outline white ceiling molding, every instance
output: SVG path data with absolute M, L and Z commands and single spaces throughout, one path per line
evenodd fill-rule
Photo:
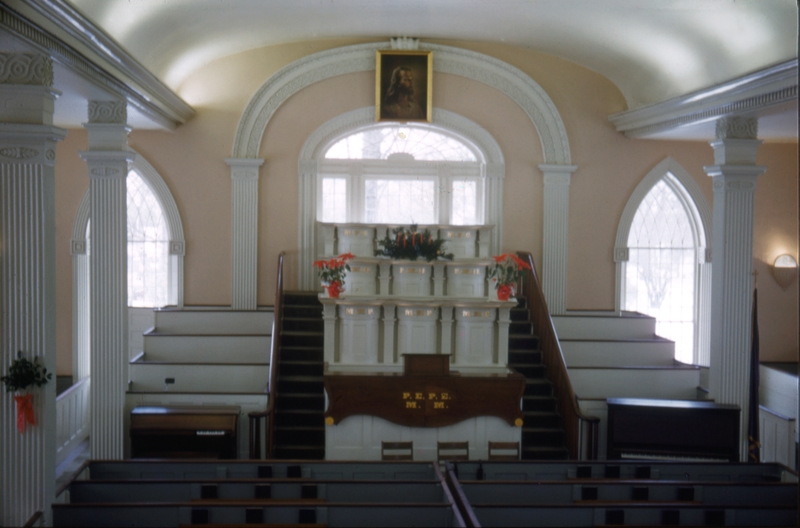
M 797 104 L 798 90 L 798 60 L 794 59 L 763 70 L 702 90 L 652 105 L 611 115 L 609 119 L 618 131 L 632 138 L 644 138 L 682 127 L 704 123 L 728 115 L 754 115 L 776 106 L 790 103 Z
M 377 42 L 333 49 L 310 55 L 293 62 L 279 71 L 264 83 L 248 103 L 241 117 L 235 134 L 232 158 L 257 158 L 264 132 L 274 112 L 291 96 L 306 87 L 322 80 L 344 74 L 365 71 L 375 71 L 375 50 L 390 48 L 391 42 Z M 448 46 L 420 43 L 418 48 L 434 51 L 433 68 L 435 72 L 454 74 L 481 82 L 502 92 L 518 104 L 526 112 L 540 135 L 545 164 L 570 164 L 570 149 L 564 124 L 553 102 L 542 88 L 522 71 L 506 63 L 483 54 Z
M 161 126 L 173 129 L 189 120 L 195 113 L 194 109 L 151 73 L 102 30 L 90 22 L 64 0 L 5 0 L 0 6 L 0 27 L 47 54 L 57 63 L 110 94 L 126 100 L 132 106 Z M 43 27 L 58 31 L 57 35 L 46 31 Z

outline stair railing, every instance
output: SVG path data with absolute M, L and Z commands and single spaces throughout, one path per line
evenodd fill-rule
M 530 265 L 531 269 L 525 271 L 523 282 L 524 293 L 527 299 L 533 325 L 539 339 L 543 359 L 548 377 L 553 384 L 559 413 L 562 418 L 571 460 L 583 459 L 583 454 L 589 460 L 597 460 L 597 450 L 599 418 L 583 414 L 579 408 L 578 399 L 572 387 L 563 354 L 542 289 L 532 256 L 529 252 L 517 252 L 518 256 Z M 582 435 L 585 439 L 585 450 L 581 449 Z
M 273 458 L 274 448 L 274 424 L 275 406 L 277 397 L 279 361 L 283 313 L 283 268 L 285 252 L 280 252 L 278 259 L 278 266 L 270 351 L 268 384 L 267 388 L 268 402 L 266 410 L 262 412 L 252 412 L 248 414 L 249 420 L 249 458 L 256 459 L 261 459 L 261 418 L 266 419 L 265 430 L 265 454 L 267 459 Z

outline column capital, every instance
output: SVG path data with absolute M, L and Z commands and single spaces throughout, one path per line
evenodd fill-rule
M 0 161 L 7 163 L 38 163 L 48 166 L 53 166 L 55 162 L 55 143 L 64 139 L 68 130 L 47 125 L 19 124 L 12 124 L 0 123 Z
M 4 84 L 17 85 L 52 86 L 53 82 L 53 70 L 52 59 L 48 56 L 37 53 L 28 53 L 0 52 L 0 83 Z
M 578 166 L 574 165 L 542 164 L 538 165 L 544 176 L 544 186 L 555 185 L 569 185 L 571 180 L 571 175 L 577 170 Z
M 715 165 L 704 167 L 705 173 L 714 179 L 713 187 L 715 192 L 719 192 L 723 190 L 734 190 L 739 191 L 754 190 L 757 178 L 766 171 L 766 166 L 746 165 Z
M 235 181 L 238 180 L 257 180 L 259 176 L 259 169 L 265 160 L 260 158 L 226 158 L 225 161 L 231 170 L 231 179 Z
M 88 104 L 88 124 L 106 124 L 125 125 L 127 122 L 127 102 L 120 100 L 102 101 L 94 100 L 90 100 Z
M 90 179 L 126 179 L 128 174 L 129 164 L 135 159 L 136 154 L 129 151 L 92 150 L 79 152 L 79 156 L 85 161 L 89 167 L 88 174 Z
M 83 125 L 88 133 L 88 144 L 90 149 L 94 151 L 118 151 L 127 149 L 128 141 L 128 135 L 132 128 L 124 124 L 102 123 L 84 123 Z
M 757 139 L 758 133 L 758 118 L 748 118 L 737 116 L 728 116 L 717 120 L 715 131 L 715 137 L 718 139 Z

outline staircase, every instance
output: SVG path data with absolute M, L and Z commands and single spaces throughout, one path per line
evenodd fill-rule
M 325 458 L 323 359 L 323 346 L 324 332 L 322 316 L 322 306 L 315 292 L 288 292 L 284 294 L 280 353 L 274 435 L 274 459 L 321 460 Z
M 545 367 L 542 363 L 542 356 L 538 349 L 538 339 L 533 333 L 533 326 L 530 321 L 526 300 L 519 297 L 519 303 L 511 312 L 511 322 L 509 330 L 509 366 L 526 377 L 526 386 L 523 398 L 523 421 L 521 451 L 521 458 L 527 460 L 552 460 L 568 458 L 568 451 L 565 442 L 565 436 L 560 417 L 556 410 L 556 399 L 553 393 L 552 383 L 546 378 Z

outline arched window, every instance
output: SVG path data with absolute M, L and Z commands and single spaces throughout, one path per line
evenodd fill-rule
M 627 206 L 618 233 L 616 254 L 618 263 L 619 309 L 647 314 L 656 318 L 656 333 L 675 342 L 675 358 L 681 362 L 707 364 L 708 307 L 708 291 L 710 284 L 710 268 L 705 261 L 706 227 L 696 202 L 700 199 L 703 209 L 707 208 L 693 181 L 675 162 L 668 158 L 648 175 L 637 188 Z
M 165 216 L 160 202 L 148 183 L 142 178 L 136 170 L 130 170 L 127 179 L 127 228 L 128 250 L 128 307 L 160 307 L 168 304 L 169 292 L 169 235 Z
M 300 227 L 298 264 L 300 289 L 314 289 L 318 283 L 315 272 L 310 263 L 324 251 L 318 231 L 320 223 L 438 224 L 491 226 L 489 248 L 490 253 L 499 253 L 502 237 L 502 185 L 505 169 L 503 154 L 494 138 L 481 126 L 455 113 L 434 107 L 432 123 L 375 123 L 374 107 L 366 107 L 343 114 L 327 122 L 314 131 L 304 144 L 299 161 L 299 199 Z
M 320 193 L 318 220 L 325 222 L 344 222 L 475 225 L 484 223 L 483 214 L 484 181 L 481 177 L 481 158 L 478 149 L 466 140 L 442 129 L 426 124 L 389 124 L 381 123 L 360 128 L 334 140 L 324 153 L 320 168 Z

